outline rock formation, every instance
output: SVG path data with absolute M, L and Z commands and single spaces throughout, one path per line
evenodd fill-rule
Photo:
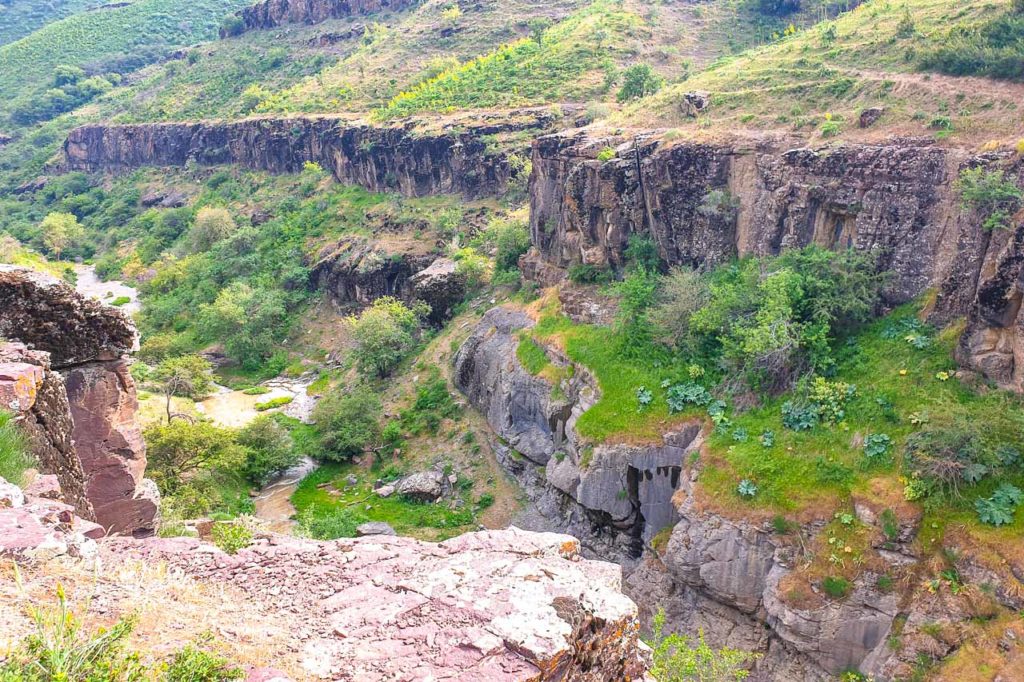
M 1021 215 L 1014 218 L 1016 230 L 989 232 L 982 227 L 985 218 L 961 205 L 954 186 L 961 170 L 978 166 L 1002 170 L 1024 187 L 1024 162 L 996 153 L 974 156 L 962 150 L 940 147 L 927 140 L 894 140 L 886 144 L 786 149 L 770 139 L 753 143 L 666 143 L 654 134 L 602 137 L 591 132 L 573 131 L 538 138 L 534 145 L 531 185 L 531 230 L 534 248 L 520 263 L 526 276 L 547 285 L 561 280 L 569 266 L 579 263 L 620 270 L 625 249 L 631 234 L 650 236 L 665 264 L 707 268 L 741 255 L 775 255 L 783 249 L 814 244 L 827 248 L 856 248 L 876 255 L 879 269 L 893 274 L 885 294 L 888 304 L 903 303 L 931 289 L 938 293 L 931 315 L 938 323 L 969 315 L 971 322 L 960 359 L 1006 387 L 1024 391 L 1024 370 L 1020 366 L 1024 342 L 1018 340 Z M 613 147 L 616 157 L 605 161 L 597 159 L 599 151 Z
M 236 13 L 244 23 L 244 30 L 265 30 L 289 23 L 316 24 L 332 19 L 373 14 L 385 11 L 401 11 L 418 4 L 419 0 L 263 0 Z M 221 37 L 226 37 L 226 32 L 222 28 Z
M 182 166 L 191 161 L 205 165 L 234 164 L 274 173 L 299 172 L 308 161 L 318 163 L 340 182 L 363 187 L 372 192 L 398 192 L 410 197 L 434 194 L 462 194 L 470 198 L 503 193 L 514 173 L 504 153 L 492 151 L 485 137 L 525 130 L 541 130 L 555 119 L 550 110 L 525 110 L 501 116 L 455 120 L 444 130 L 418 130 L 415 125 L 380 127 L 336 117 L 261 118 L 230 122 L 164 123 L 115 126 L 89 125 L 73 130 L 64 144 L 66 170 L 121 172 L 142 166 Z
M 822 523 L 808 522 L 792 535 L 778 534 L 768 522 L 737 521 L 708 509 L 697 485 L 700 461 L 690 456 L 699 450 L 704 434 L 703 423 L 676 426 L 651 445 L 594 444 L 583 442 L 575 431 L 576 419 L 598 399 L 598 387 L 578 365 L 556 386 L 524 369 L 516 358 L 517 332 L 534 325 L 528 314 L 508 308 L 491 309 L 455 356 L 455 384 L 484 415 L 501 441 L 494 446 L 501 464 L 520 481 L 547 529 L 571 533 L 581 539 L 588 555 L 619 561 L 627 574 L 626 591 L 641 607 L 642 621 L 649 623 L 657 608 L 664 607 L 669 628 L 694 634 L 703 629 L 711 644 L 761 652 L 752 680 L 830 680 L 845 670 L 856 669 L 882 680 L 909 676 L 919 654 L 940 659 L 954 650 L 977 610 L 1018 609 L 1022 567 L 1006 556 L 988 557 L 968 544 L 954 550 L 957 571 L 991 587 L 990 595 L 975 603 L 929 587 L 917 577 L 930 569 L 915 542 L 916 522 L 902 524 L 894 539 L 883 533 L 879 519 L 885 506 L 868 497 L 855 496 L 854 505 L 861 522 L 873 529 L 872 561 L 843 600 L 795 598 L 787 582 L 798 578 L 802 547 L 822 534 Z M 890 575 L 903 589 L 888 592 L 877 585 L 880 574 Z M 938 622 L 949 628 L 949 636 L 937 641 L 926 633 Z M 555 348 L 545 348 L 551 363 L 568 364 Z M 892 637 L 900 637 L 901 648 L 890 647 Z
M 71 506 L 44 496 L 52 494 L 45 489 L 52 486 L 59 495 L 57 479 L 41 481 L 33 486 L 36 490 L 23 492 L 0 477 L 0 557 L 20 561 L 44 562 L 60 557 L 90 558 L 95 556 L 97 548 L 95 540 L 105 535 L 104 529 L 97 524 L 76 516 L 75 511 Z
M 138 404 L 125 355 L 137 347 L 137 333 L 130 319 L 118 310 L 79 295 L 68 285 L 46 274 L 0 265 L 0 336 L 19 341 L 0 346 L 0 394 L 6 408 L 14 411 L 30 437 L 43 470 L 58 476 L 66 500 L 82 517 L 93 519 L 111 532 L 145 534 L 153 532 L 157 513 L 157 494 L 152 483 L 143 478 L 146 462 L 145 447 L 135 415 Z
M 360 680 L 407 679 L 455 679 L 471 682 L 575 680 L 582 682 L 620 682 L 642 679 L 647 666 L 639 636 L 635 605 L 621 594 L 621 573 L 616 565 L 581 559 L 577 540 L 563 535 L 530 533 L 514 529 L 466 534 L 438 544 L 382 535 L 326 543 L 269 535 L 231 557 L 191 539 L 103 540 L 100 556 L 108 565 L 141 559 L 149 564 L 165 563 L 202 582 L 241 592 L 244 599 L 269 606 L 285 618 L 295 618 L 293 641 L 301 651 L 301 668 L 309 679 Z

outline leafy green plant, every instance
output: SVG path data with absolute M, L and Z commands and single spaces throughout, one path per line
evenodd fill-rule
M 654 396 L 653 392 L 645 387 L 641 387 L 637 389 L 637 398 L 640 410 L 647 408 L 653 402 Z
M 870 434 L 865 438 L 864 445 L 865 456 L 872 460 L 877 460 L 887 455 L 892 447 L 892 440 L 889 435 L 882 433 Z
M 382 408 L 379 398 L 367 389 L 358 389 L 354 391 L 337 391 L 328 395 L 318 402 L 313 412 L 313 419 L 319 439 L 319 450 L 316 454 L 319 458 L 330 461 L 345 461 L 361 453 L 379 438 L 380 430 L 378 420 Z
M 189 644 L 175 654 L 170 662 L 164 675 L 165 682 L 230 682 L 244 678 L 245 674 L 241 668 L 231 665 L 227 659 L 205 650 L 194 644 Z
M 216 522 L 211 529 L 211 538 L 215 545 L 228 554 L 234 554 L 250 545 L 253 539 L 253 532 L 241 523 L 232 521 L 233 522 Z
M 667 392 L 666 397 L 670 413 L 677 413 L 686 409 L 688 405 L 706 406 L 710 404 L 712 400 L 711 394 L 702 386 L 694 382 L 689 382 L 670 387 Z
M 995 526 L 1008 525 L 1013 522 L 1016 509 L 1024 500 L 1024 492 L 1010 483 L 1002 483 L 989 498 L 981 498 L 975 501 L 975 509 L 982 523 Z
M 819 414 L 817 407 L 811 404 L 792 401 L 785 401 L 781 407 L 783 427 L 795 431 L 806 431 L 814 428 L 818 424 Z
M 254 407 L 256 411 L 261 412 L 285 406 L 293 402 L 294 398 L 291 396 L 280 396 L 264 402 L 257 403 Z
M 622 102 L 638 99 L 652 95 L 658 92 L 664 84 L 664 80 L 656 73 L 650 65 L 640 63 L 627 68 L 623 73 L 623 84 L 617 95 L 617 101 Z
M 653 662 L 650 672 L 658 682 L 726 682 L 744 680 L 750 675 L 745 665 L 757 655 L 731 648 L 713 649 L 706 643 L 702 630 L 695 641 L 681 635 L 665 633 L 665 614 L 662 608 L 654 617 L 651 645 Z
M 751 499 L 757 495 L 758 490 L 758 486 L 748 479 L 742 479 L 737 487 L 737 492 L 742 498 Z
M 242 391 L 243 394 L 253 396 L 264 395 L 270 393 L 271 389 L 267 387 L 263 386 L 256 386 L 247 388 Z
M 1009 228 L 1012 216 L 1019 209 L 1024 201 L 1024 190 L 1006 178 L 1003 170 L 987 170 L 981 167 L 964 169 L 953 186 L 960 196 L 961 206 L 966 209 L 975 211 L 983 218 L 983 227 L 988 230 Z
M 775 445 L 776 439 L 776 435 L 774 431 L 770 429 L 765 429 L 762 433 L 759 440 L 761 444 L 764 448 L 771 448 Z
M 597 156 L 597 160 L 602 162 L 606 162 L 614 158 L 615 158 L 616 154 L 614 149 L 610 147 L 606 147 L 599 151 Z

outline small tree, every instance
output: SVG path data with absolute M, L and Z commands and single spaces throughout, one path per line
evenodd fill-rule
M 657 276 L 641 266 L 633 269 L 616 288 L 620 295 L 618 329 L 621 336 L 622 352 L 625 356 L 632 358 L 641 358 L 650 348 L 652 337 L 652 329 L 648 319 L 648 311 L 653 303 L 657 287 Z
M 73 245 L 82 238 L 83 230 L 76 216 L 70 213 L 54 212 L 47 215 L 40 225 L 43 235 L 43 240 L 46 247 L 54 254 L 55 258 L 59 261 L 64 250 Z
M 354 391 L 333 393 L 320 401 L 315 408 L 312 416 L 318 433 L 321 448 L 320 457 L 330 461 L 345 461 L 363 452 L 380 438 L 378 418 L 381 410 L 381 404 L 378 398 L 367 389 L 358 389 Z
M 237 443 L 245 449 L 245 458 L 243 466 L 243 473 L 250 482 L 258 486 L 264 485 L 272 475 L 296 465 L 302 456 L 295 449 L 293 439 L 286 429 L 268 415 L 261 415 L 238 432 Z
M 363 373 L 381 378 L 387 377 L 414 345 L 422 317 L 429 313 L 429 307 L 419 302 L 411 308 L 394 297 L 381 297 L 359 315 L 347 319 L 357 345 L 353 355 L 359 368 Z
M 166 411 L 168 424 L 172 421 L 174 417 L 182 417 L 182 415 L 172 413 L 171 409 L 172 397 L 177 396 L 189 397 L 194 399 L 204 395 L 212 388 L 211 366 L 209 362 L 197 355 L 185 355 L 163 360 L 152 374 L 152 378 L 159 384 L 166 400 Z
M 685 347 L 690 337 L 690 323 L 692 316 L 710 301 L 710 292 L 707 284 L 696 270 L 679 267 L 673 269 L 664 280 L 650 314 L 650 320 L 660 341 L 680 348 Z
M 713 649 L 706 642 L 702 630 L 695 643 L 692 639 L 676 634 L 664 634 L 665 614 L 661 609 L 655 616 L 651 646 L 653 650 L 653 663 L 650 673 L 660 682 L 732 682 L 746 679 L 750 672 L 743 667 L 757 655 L 731 648 Z
M 236 224 L 230 213 L 225 208 L 218 208 L 204 207 L 197 212 L 190 235 L 193 251 L 198 252 L 206 251 L 218 242 L 232 234 L 236 229 Z
M 664 81 L 648 64 L 637 64 L 625 70 L 623 85 L 617 96 L 618 102 L 624 102 L 645 97 L 654 94 L 660 90 Z
M 193 423 L 188 421 L 179 420 L 165 425 L 152 426 L 144 432 L 147 447 L 149 471 L 163 493 L 173 493 L 187 476 L 203 469 L 211 468 L 219 462 L 229 459 L 234 462 L 238 453 L 235 442 L 235 433 L 206 422 Z
M 544 33 L 551 27 L 553 23 L 551 19 L 547 17 L 536 17 L 528 20 L 527 25 L 530 31 L 531 38 L 536 41 L 538 45 L 542 45 Z

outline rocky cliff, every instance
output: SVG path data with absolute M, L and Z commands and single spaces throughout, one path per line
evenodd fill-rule
M 143 166 L 182 166 L 190 162 L 206 165 L 236 164 L 273 173 L 298 173 L 306 162 L 315 162 L 333 174 L 340 183 L 357 185 L 374 192 L 397 192 L 407 196 L 438 194 L 462 194 L 468 197 L 502 194 L 514 174 L 506 154 L 493 149 L 490 143 L 506 134 L 527 130 L 542 130 L 555 120 L 550 110 L 524 110 L 513 114 L 453 121 L 441 128 L 421 129 L 413 122 L 402 126 L 380 127 L 336 117 L 261 118 L 230 122 L 163 123 L 114 126 L 91 125 L 72 130 L 64 145 L 64 168 L 70 170 L 120 172 Z
M 138 405 L 125 354 L 137 347 L 137 333 L 130 319 L 117 310 L 78 295 L 70 286 L 45 274 L 8 266 L 0 266 L 0 337 L 18 341 L 0 344 L 0 394 L 5 408 L 13 411 L 29 436 L 43 471 L 58 476 L 65 500 L 83 517 L 93 519 L 112 533 L 152 534 L 158 513 L 156 488 L 143 477 L 146 463 L 145 447 L 135 415 Z
M 543 377 L 530 374 L 516 359 L 519 332 L 534 325 L 528 314 L 507 307 L 489 311 L 455 357 L 454 379 L 471 403 L 484 414 L 500 441 L 494 444 L 502 465 L 520 481 L 541 517 L 536 526 L 570 532 L 580 538 L 590 555 L 620 562 L 627 574 L 626 591 L 641 607 L 642 618 L 647 624 L 658 607 L 665 608 L 669 627 L 694 634 L 703 629 L 712 644 L 759 652 L 752 680 L 830 680 L 845 670 L 858 669 L 881 680 L 906 678 L 920 656 L 938 660 L 958 647 L 976 614 L 1019 609 L 1022 567 L 1003 552 L 995 559 L 967 541 L 952 540 L 949 549 L 956 573 L 988 586 L 987 593 L 959 599 L 940 580 L 938 588 L 919 576 L 937 572 L 930 557 L 915 541 L 920 514 L 905 513 L 895 537 L 891 528 L 883 534 L 881 518 L 885 506 L 870 495 L 855 495 L 856 515 L 869 530 L 871 550 L 846 599 L 827 599 L 807 581 L 806 572 L 815 552 L 827 552 L 824 521 L 813 521 L 782 533 L 767 520 L 737 520 L 716 512 L 701 498 L 699 456 L 706 426 L 698 421 L 678 427 L 650 445 L 591 444 L 581 441 L 573 426 L 580 415 L 599 398 L 598 388 L 578 365 L 556 387 Z M 565 366 L 570 363 L 556 348 L 547 347 L 548 361 Z M 890 587 L 879 587 L 882 574 L 891 579 Z M 937 622 L 944 630 L 943 637 L 933 637 Z
M 386 11 L 400 11 L 416 5 L 420 0 L 264 0 L 242 10 L 237 13 L 243 22 L 245 31 L 269 29 L 289 23 L 317 24 L 327 20 L 373 14 Z M 227 32 L 222 28 L 221 37 L 227 37 Z
M 1024 222 L 1019 214 L 1015 220 L 1016 231 L 988 231 L 982 227 L 983 217 L 961 205 L 954 186 L 962 170 L 978 166 L 1005 170 L 1008 176 L 1024 187 L 1024 162 L 1001 153 L 978 155 L 917 139 L 895 140 L 885 144 L 840 145 L 821 149 L 785 148 L 779 140 L 716 143 L 668 142 L 656 134 L 642 134 L 629 138 L 576 131 L 542 137 L 535 141 L 531 182 L 531 230 L 534 249 L 521 262 L 527 276 L 547 284 L 560 280 L 569 266 L 578 263 L 620 269 L 630 235 L 649 235 L 665 264 L 706 268 L 738 256 L 778 254 L 782 249 L 816 244 L 828 248 L 854 248 L 876 254 L 879 269 L 893 273 L 886 299 L 899 304 L 932 289 L 938 293 L 932 316 L 942 323 L 961 316 L 971 317 L 971 331 L 962 349 L 962 362 L 984 372 L 1002 385 L 1022 391 L 1021 347 L 1016 330 L 1021 255 L 1019 234 Z M 597 156 L 606 149 L 614 150 L 614 157 L 601 161 Z

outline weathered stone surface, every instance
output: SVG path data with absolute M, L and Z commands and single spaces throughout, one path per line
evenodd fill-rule
M 0 477 L 0 509 L 13 508 L 23 507 L 25 503 L 25 497 L 21 489 L 17 486 Z
M 422 501 L 432 502 L 444 495 L 444 477 L 442 473 L 437 471 L 425 471 L 412 474 L 399 481 L 396 487 L 396 491 L 403 496 Z
M 86 558 L 96 555 L 95 539 L 103 536 L 103 530 L 96 524 L 77 517 L 72 507 L 57 501 L 27 496 L 17 487 L 0 478 L 0 558 L 28 561 L 44 562 L 63 556 Z
M 341 307 L 353 304 L 367 306 L 380 297 L 392 296 L 410 303 L 415 297 L 413 279 L 415 274 L 427 268 L 435 257 L 429 253 L 385 252 L 362 240 L 345 239 L 323 250 L 311 270 L 310 280 L 318 289 L 327 293 L 335 305 Z
M 0 351 L 0 406 L 13 413 L 20 428 L 28 437 L 32 452 L 38 460 L 41 469 L 56 476 L 62 491 L 62 499 L 74 506 L 79 516 L 91 519 L 95 517 L 86 493 L 85 476 L 73 444 L 73 425 L 63 378 L 51 369 L 48 352 L 30 350 L 22 343 L 1 343 Z
M 400 11 L 416 5 L 420 0 L 264 0 L 236 13 L 243 20 L 246 31 L 269 29 L 289 23 L 318 24 L 327 20 L 373 14 L 386 11 Z M 222 28 L 221 37 L 228 37 Z
M 0 265 L 0 310 L 4 311 L 0 319 L 0 336 L 21 341 L 34 349 L 48 352 L 53 367 L 57 369 L 98 360 L 113 360 L 137 348 L 138 336 L 132 321 L 118 310 L 82 296 L 65 283 L 49 275 L 14 266 Z
M 0 399 L 7 408 L 15 411 L 18 422 L 28 435 L 43 472 L 57 475 L 64 500 L 74 506 L 79 516 L 95 520 L 113 532 L 152 534 L 158 517 L 158 497 L 152 484 L 144 484 L 145 447 L 136 418 L 137 404 L 134 384 L 122 355 L 137 347 L 137 333 L 131 320 L 120 311 L 84 297 L 59 280 L 25 269 L 0 265 L 0 334 L 20 341 L 0 345 Z M 64 376 L 50 369 L 52 361 Z
M 356 533 L 357 537 L 362 537 L 376 535 L 390 535 L 392 536 L 397 534 L 393 527 L 384 522 L 369 522 L 359 525 L 356 529 Z
M 636 606 L 621 594 L 621 571 L 616 565 L 580 559 L 578 540 L 564 535 L 530 533 L 512 529 L 467 534 L 436 545 L 405 538 L 378 536 L 326 543 L 273 536 L 231 557 L 191 539 L 105 540 L 100 547 L 104 562 L 130 561 L 163 562 L 204 582 L 230 584 L 255 601 L 270 599 L 283 611 L 303 614 L 302 631 L 295 633 L 308 677 L 350 681 L 394 679 L 499 682 L 574 680 L 581 682 L 623 682 L 642 679 L 647 666 L 636 622 Z
M 869 128 L 879 121 L 884 114 L 885 110 L 883 107 L 871 107 L 864 110 L 858 118 L 858 123 L 860 128 Z
M 455 193 L 473 197 L 503 193 L 514 173 L 505 154 L 490 151 L 484 136 L 521 130 L 542 129 L 552 123 L 554 117 L 549 110 L 526 110 L 488 120 L 456 122 L 447 131 L 417 131 L 415 125 L 382 127 L 338 117 L 261 118 L 230 122 L 163 123 L 115 126 L 89 125 L 73 130 L 64 144 L 64 167 L 69 170 L 120 172 L 143 166 L 182 166 L 191 161 L 204 165 L 237 164 L 274 173 L 300 172 L 306 162 L 317 162 L 341 183 L 357 185 L 376 192 L 398 192 L 408 196 Z
M 140 534 L 153 533 L 158 508 L 150 490 L 142 486 L 146 464 L 145 445 L 136 416 L 138 405 L 134 383 L 124 359 L 105 363 L 94 363 L 69 370 L 66 376 L 67 391 L 74 428 L 73 432 L 77 453 L 87 477 L 87 495 L 93 506 L 97 522 L 113 533 L 126 532 Z
M 457 271 L 457 264 L 450 258 L 438 258 L 426 268 L 412 276 L 411 281 L 414 297 L 427 303 L 431 308 L 431 320 L 439 323 L 450 317 L 455 306 L 461 303 L 466 293 L 466 277 Z

